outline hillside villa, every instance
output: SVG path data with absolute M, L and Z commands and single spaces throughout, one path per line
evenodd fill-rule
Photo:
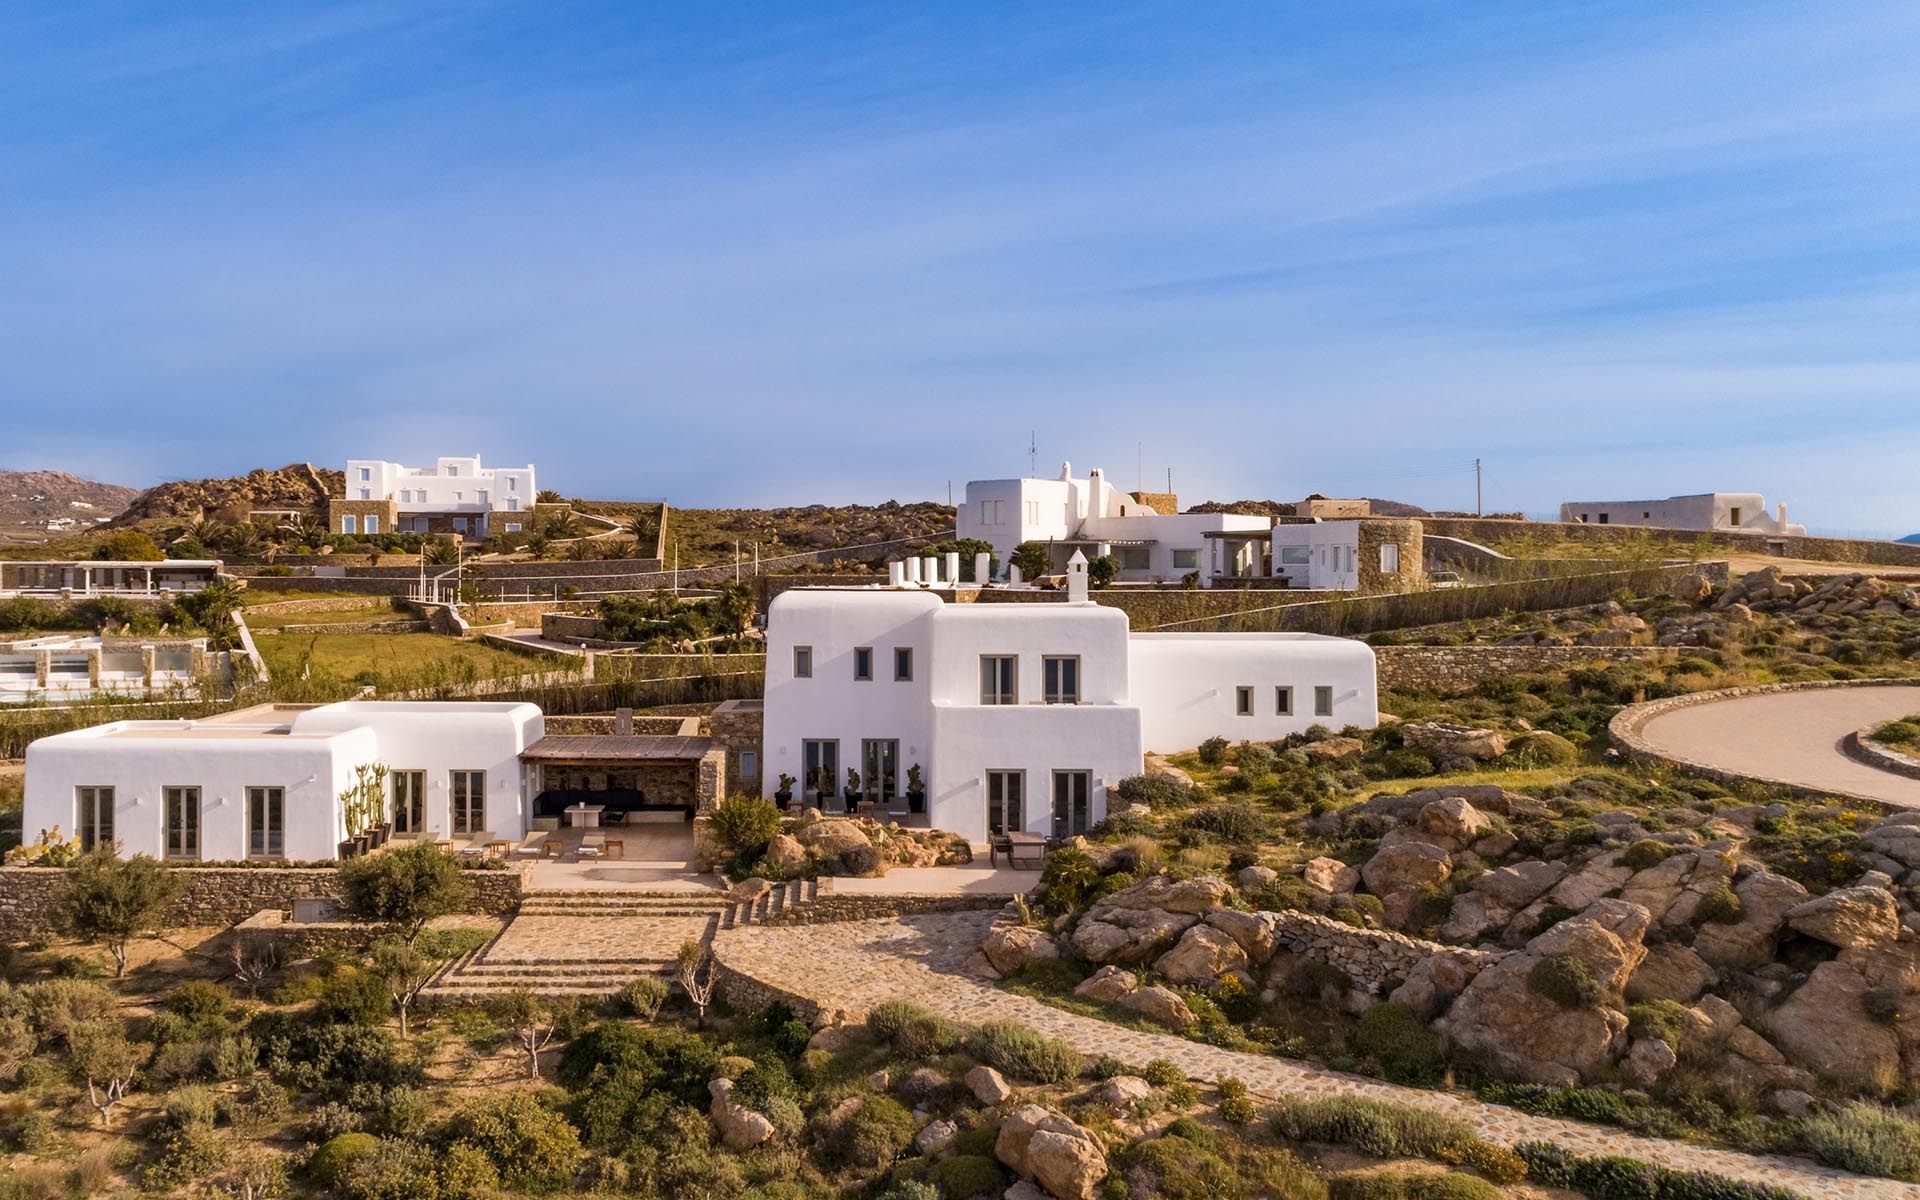
M 1569 501 L 1561 504 L 1559 518 L 1561 522 L 1633 526 L 1690 531 L 1754 533 L 1781 536 L 1805 536 L 1805 525 L 1787 523 L 1785 503 L 1780 504 L 1770 516 L 1764 498 L 1760 493 L 1711 493 L 1670 497 L 1662 500 L 1599 501 Z
M 535 509 L 537 492 L 533 465 L 515 468 L 483 468 L 478 455 L 467 457 L 440 457 L 431 468 L 415 468 L 381 460 L 347 460 L 343 495 L 329 500 L 327 524 L 335 534 L 417 533 L 446 535 L 478 542 L 493 533 L 515 533 L 527 528 Z

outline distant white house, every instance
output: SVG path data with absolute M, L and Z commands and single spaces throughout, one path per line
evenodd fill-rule
M 1106 816 L 1110 787 L 1143 769 L 1143 753 L 1189 750 L 1210 736 L 1267 741 L 1320 725 L 1372 727 L 1378 719 L 1374 652 L 1362 642 L 1307 634 L 1131 634 L 1125 612 L 1085 601 L 1085 558 L 1070 562 L 1068 603 L 949 604 L 923 590 L 792 589 L 769 605 L 761 773 L 763 793 L 775 794 L 780 774 L 796 778 L 795 798 L 831 809 L 841 804 L 848 770 L 858 772 L 862 793 L 885 809 L 977 841 L 1012 829 L 1062 837 L 1083 831 Z M 917 766 L 924 782 L 924 811 L 912 812 L 908 773 Z
M 429 533 L 479 540 L 492 533 L 517 533 L 526 528 L 535 510 L 537 493 L 533 466 L 485 469 L 477 456 L 438 458 L 434 467 L 415 468 L 381 460 L 347 460 L 343 495 L 329 501 L 329 528 L 335 534 Z
M 1710 493 L 1637 501 L 1569 501 L 1560 505 L 1561 522 L 1644 527 L 1709 532 L 1743 532 L 1788 536 L 1804 536 L 1805 525 L 1787 523 L 1785 503 L 1779 504 L 1773 514 L 1769 514 L 1763 496 L 1757 493 Z
M 1063 463 L 1059 477 L 969 481 L 957 518 L 958 537 L 988 542 L 998 562 L 1005 564 L 1020 543 L 1035 542 L 1048 545 L 1051 571 L 1061 572 L 1076 549 L 1093 558 L 1111 555 L 1118 561 L 1120 581 L 1177 581 L 1196 573 L 1203 587 L 1209 585 L 1207 533 L 1228 530 L 1265 530 L 1272 522 L 1267 517 L 1212 513 L 1177 513 L 1177 498 L 1164 494 L 1121 492 L 1095 467 L 1084 480 L 1072 477 L 1070 464 Z
M 56 703 L 105 696 L 144 696 L 194 690 L 210 668 L 206 637 L 137 636 L 109 633 L 99 636 L 62 634 L 0 640 L 0 703 Z
M 310 860 L 334 858 L 347 832 L 340 794 L 354 784 L 356 766 L 387 765 L 391 818 L 396 833 L 459 839 L 486 831 L 517 839 L 529 826 L 528 768 L 518 756 L 544 733 L 540 709 L 525 703 L 352 701 L 313 707 L 264 705 L 197 720 L 121 720 L 39 739 L 27 746 L 23 833 L 30 843 L 53 826 L 80 838 L 84 847 L 112 841 L 126 854 L 142 853 L 174 860 Z

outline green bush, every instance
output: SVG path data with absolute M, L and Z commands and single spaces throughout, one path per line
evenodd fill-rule
M 1619 861 L 1624 865 L 1636 871 L 1647 869 L 1656 865 L 1672 855 L 1675 848 L 1652 838 L 1644 838 L 1633 843 L 1622 853 Z
M 1544 1186 L 1571 1189 L 1597 1200 L 1806 1200 L 1799 1193 L 1769 1185 L 1749 1183 L 1710 1173 L 1678 1171 L 1619 1156 L 1577 1157 L 1556 1144 L 1544 1142 L 1522 1142 L 1514 1150 L 1527 1165 L 1529 1178 Z
M 1701 920 L 1729 924 L 1737 923 L 1741 918 L 1743 910 L 1742 902 L 1732 888 L 1722 883 L 1702 896 L 1695 910 L 1696 917 Z
M 1091 889 L 1100 881 L 1100 873 L 1086 852 L 1068 846 L 1048 855 L 1039 884 L 1034 893 L 1036 906 L 1048 912 L 1067 913 L 1078 907 Z
M 966 1040 L 965 1032 L 956 1024 L 913 1002 L 896 1000 L 882 1002 L 869 1011 L 867 1026 L 870 1033 L 905 1056 L 918 1059 L 927 1059 L 951 1052 Z
M 1911 1181 L 1920 1180 L 1920 1123 L 1898 1112 L 1871 1103 L 1857 1102 L 1807 1117 L 1803 1129 L 1804 1145 L 1824 1163 L 1854 1172 Z
M 1394 1171 L 1342 1173 L 1329 1180 L 1328 1200 L 1501 1200 L 1504 1194 L 1501 1189 L 1479 1178 L 1458 1173 L 1406 1174 Z
M 1012 1076 L 1044 1083 L 1065 1084 L 1077 1078 L 1084 1064 L 1081 1053 L 1064 1043 L 1047 1037 L 1029 1026 L 1013 1021 L 989 1021 L 980 1026 L 967 1040 L 967 1050 L 976 1058 Z
M 384 982 L 369 972 L 348 968 L 336 971 L 325 979 L 321 989 L 319 1013 L 323 1020 L 331 1024 L 369 1027 L 383 1025 L 393 1015 L 393 999 Z
M 1246 1084 L 1235 1076 L 1222 1076 L 1216 1082 L 1216 1088 L 1220 1098 L 1217 1107 L 1218 1116 L 1229 1125 L 1242 1126 L 1251 1124 L 1257 1118 L 1257 1109 Z
M 368 1133 L 351 1132 L 341 1134 L 329 1140 L 316 1149 L 308 1162 L 308 1173 L 322 1187 L 332 1191 L 340 1186 L 355 1163 L 374 1152 L 380 1140 Z
M 1469 1124 L 1423 1109 L 1354 1096 L 1341 1096 L 1312 1101 L 1284 1102 L 1275 1108 L 1270 1119 L 1274 1133 L 1285 1140 L 1339 1144 L 1377 1158 L 1416 1157 L 1459 1162 L 1469 1146 L 1482 1142 Z
M 842 1154 L 850 1164 L 867 1168 L 884 1167 L 893 1161 L 910 1143 L 916 1131 L 913 1115 L 899 1102 L 885 1095 L 868 1098 L 842 1131 Z
M 708 814 L 709 830 L 720 844 L 736 854 L 756 855 L 782 831 L 782 813 L 770 800 L 737 794 L 724 800 Z
M 562 1084 L 578 1090 L 599 1079 L 630 1071 L 648 1079 L 653 1089 L 667 1092 L 684 1104 L 703 1105 L 708 1099 L 707 1085 L 720 1061 L 720 1053 L 712 1043 L 687 1030 L 673 1027 L 644 1027 L 621 1022 L 606 1022 L 593 1026 L 569 1042 L 561 1053 L 556 1074 Z
M 1883 743 L 1896 745 L 1920 741 L 1920 717 L 1910 717 L 1884 723 L 1872 732 L 1871 739 Z
M 1182 823 L 1183 829 L 1234 845 L 1252 845 L 1266 839 L 1272 832 L 1272 822 L 1267 813 L 1251 804 L 1243 803 L 1229 803 L 1202 807 L 1188 814 Z
M 1352 1037 L 1353 1048 L 1360 1054 L 1375 1060 L 1388 1080 L 1406 1085 L 1423 1086 L 1435 1084 L 1444 1077 L 1447 1064 L 1441 1039 L 1413 1009 L 1404 1004 L 1389 1001 L 1373 1005 L 1360 1018 Z
M 518 1093 L 481 1100 L 459 1111 L 448 1123 L 447 1134 L 455 1144 L 464 1143 L 480 1151 L 493 1166 L 501 1182 L 509 1188 L 543 1190 L 558 1188 L 567 1184 L 582 1153 L 577 1129 L 560 1114 L 540 1104 L 531 1094 Z
M 748 1109 L 765 1114 L 770 1103 L 776 1100 L 799 1101 L 801 1097 L 800 1089 L 784 1066 L 777 1063 L 756 1063 L 753 1067 L 741 1073 L 734 1081 L 732 1097 L 735 1102 Z
M 1676 1049 L 1680 1048 L 1692 1021 L 1686 1007 L 1671 999 L 1658 998 L 1632 1004 L 1625 1010 L 1629 1021 L 1628 1033 L 1635 1039 L 1656 1038 Z
M 1139 1072 L 1140 1077 L 1155 1087 L 1167 1087 L 1186 1081 L 1186 1074 L 1180 1067 L 1165 1059 L 1152 1059 Z
M 981 1196 L 999 1197 L 1008 1186 L 1006 1173 L 995 1159 L 984 1155 L 961 1154 L 936 1162 L 927 1172 L 926 1181 L 935 1187 L 944 1200 L 967 1200 Z
M 1197 803 L 1200 797 L 1195 787 L 1172 776 L 1163 774 L 1145 774 L 1124 778 L 1115 786 L 1121 798 L 1129 804 L 1142 804 L 1155 809 L 1183 807 Z
M 198 1028 L 216 1031 L 224 1026 L 224 1016 L 232 999 L 224 987 L 207 981 L 191 980 L 178 986 L 169 993 L 164 1003 L 165 1011 L 181 1016 Z
M 621 987 L 616 996 L 621 1009 L 630 1015 L 645 1020 L 650 1020 L 657 1014 L 668 994 L 668 989 L 664 980 L 654 975 L 642 975 L 634 978 Z
M 1201 762 L 1209 766 L 1218 766 L 1226 762 L 1230 743 L 1225 737 L 1216 736 L 1208 738 L 1201 742 L 1197 749 L 1197 755 Z
M 1529 971 L 1526 982 L 1530 990 L 1566 1009 L 1593 1007 L 1600 999 L 1600 988 L 1590 969 L 1583 960 L 1567 955 L 1548 955 L 1538 960 Z
M 1529 768 L 1539 768 L 1570 764 L 1578 760 L 1579 750 L 1570 740 L 1550 731 L 1537 730 L 1520 735 L 1512 741 L 1506 757 L 1516 765 Z

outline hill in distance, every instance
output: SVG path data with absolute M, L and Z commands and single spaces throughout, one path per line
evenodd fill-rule
M 255 510 L 323 511 L 328 497 L 339 493 L 344 486 L 344 472 L 300 463 L 277 469 L 256 469 L 241 477 L 173 481 L 150 488 L 133 497 L 113 523 L 121 527 L 151 520 L 190 521 L 204 517 L 229 521 L 244 520 L 247 512 Z
M 34 543 L 92 528 L 119 515 L 136 496 L 136 489 L 95 481 L 58 470 L 0 471 L 0 540 L 15 544 Z
M 1905 544 L 1920 544 L 1920 533 L 1915 533 L 1896 540 L 1900 543 Z

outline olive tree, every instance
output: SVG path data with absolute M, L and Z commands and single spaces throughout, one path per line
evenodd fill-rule
M 465 910 L 472 892 L 457 861 L 431 843 L 417 842 L 380 853 L 342 861 L 338 869 L 343 902 L 349 914 L 358 920 L 383 926 L 410 948 L 428 923 L 436 918 Z
M 114 955 L 117 979 L 125 976 L 128 944 L 135 938 L 156 929 L 168 909 L 185 888 L 176 873 L 144 853 L 122 861 L 112 845 L 101 845 L 80 858 L 69 874 L 64 895 L 67 931 L 87 942 L 105 944 Z

